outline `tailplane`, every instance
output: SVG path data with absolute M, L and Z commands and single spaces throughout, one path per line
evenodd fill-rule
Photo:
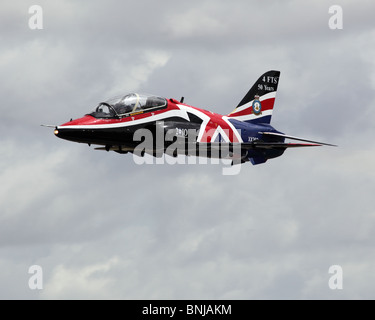
M 276 94 L 280 76 L 280 72 L 272 70 L 265 73 L 258 79 L 238 105 L 233 112 L 228 115 L 229 118 L 252 123 L 265 123 L 269 124 L 271 120 Z

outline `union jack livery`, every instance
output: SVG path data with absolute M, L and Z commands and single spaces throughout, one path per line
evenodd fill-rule
M 260 164 L 283 154 L 286 148 L 297 147 L 332 145 L 286 135 L 273 128 L 270 124 L 280 77 L 280 71 L 268 71 L 259 78 L 233 111 L 226 116 L 185 104 L 183 98 L 179 101 L 156 96 L 133 93 L 113 98 L 99 104 L 94 111 L 80 118 L 55 127 L 54 133 L 57 137 L 75 142 L 98 145 L 97 150 L 114 151 L 123 154 L 130 152 L 142 156 L 146 153 L 160 158 L 164 153 L 174 156 L 181 154 L 188 156 L 202 156 L 210 158 L 218 158 L 231 159 L 233 164 L 242 163 L 249 161 L 253 164 Z M 285 139 L 300 141 L 299 143 L 286 143 Z

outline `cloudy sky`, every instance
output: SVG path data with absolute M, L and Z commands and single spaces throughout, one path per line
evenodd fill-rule
M 375 299 L 375 237 L 374 180 L 375 30 L 374 1 L 254 1 L 172 0 L 102 1 L 37 1 L 43 10 L 43 30 L 31 30 L 29 9 L 36 1 L 1 0 L 0 9 L 0 111 L 0 299 Z M 91 111 L 98 102 L 118 94 L 138 91 L 178 98 L 185 96 L 185 103 L 224 114 L 231 112 L 262 72 L 274 69 L 282 71 L 272 122 L 276 128 L 288 134 L 338 144 L 338 148 L 325 147 L 285 151 L 283 156 L 258 166 L 243 164 L 239 175 L 227 176 L 222 175 L 223 164 L 199 165 L 137 165 L 131 155 L 95 151 L 87 146 L 57 139 L 51 130 L 39 124 L 60 124 Z M 343 30 L 329 29 L 329 7 L 336 4 L 343 8 Z M 343 290 L 331 290 L 328 285 L 331 265 L 340 265 L 343 271 Z M 43 290 L 31 290 L 28 284 L 31 265 L 39 265 L 43 271 Z

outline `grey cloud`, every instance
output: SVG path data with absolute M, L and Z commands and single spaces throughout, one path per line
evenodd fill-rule
M 224 1 L 194 1 L 179 3 L 174 1 L 40 2 L 44 10 L 45 30 L 31 31 L 27 26 L 29 1 L 4 1 L 1 12 L 0 94 L 3 100 L 1 105 L 0 196 L 1 205 L 0 220 L 0 297 L 6 299 L 94 298 L 157 299 L 230 299 L 281 298 L 368 299 L 374 298 L 372 245 L 374 236 L 374 219 L 372 199 L 374 150 L 372 140 L 375 65 L 372 58 L 375 47 L 373 40 L 372 2 L 364 1 L 354 4 L 343 2 L 344 30 L 328 29 L 328 4 L 323 1 L 306 2 L 302 5 L 296 2 Z M 272 122 L 281 131 L 339 144 L 339 148 L 322 148 L 286 151 L 283 156 L 260 166 L 243 165 L 238 176 L 222 176 L 222 165 L 136 165 L 131 156 L 95 151 L 89 147 L 56 139 L 48 128 L 40 128 L 40 123 L 59 124 L 92 110 L 99 101 L 121 92 L 142 91 L 178 98 L 185 95 L 188 104 L 225 114 L 233 110 L 259 75 L 269 69 L 281 69 L 281 79 Z M 44 289 L 39 293 L 28 289 L 28 267 L 33 264 L 42 265 L 44 273 Z M 333 291 L 328 288 L 328 267 L 338 263 L 344 268 L 344 291 Z

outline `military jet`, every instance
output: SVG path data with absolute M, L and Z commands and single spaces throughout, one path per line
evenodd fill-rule
M 114 151 L 121 154 L 132 153 L 141 156 L 148 154 L 158 157 L 168 154 L 175 157 L 179 155 L 229 159 L 235 164 L 250 162 L 254 165 L 264 163 L 269 159 L 281 156 L 287 148 L 334 145 L 287 135 L 277 130 L 270 124 L 281 72 L 272 70 L 263 74 L 259 78 L 231 113 L 223 115 L 185 104 L 183 96 L 179 101 L 173 98 L 169 99 L 154 95 L 133 93 L 115 97 L 98 104 L 95 110 L 79 118 L 55 127 L 54 133 L 57 137 L 71 141 L 91 145 L 97 145 L 96 150 Z M 285 142 L 286 138 L 295 142 Z

